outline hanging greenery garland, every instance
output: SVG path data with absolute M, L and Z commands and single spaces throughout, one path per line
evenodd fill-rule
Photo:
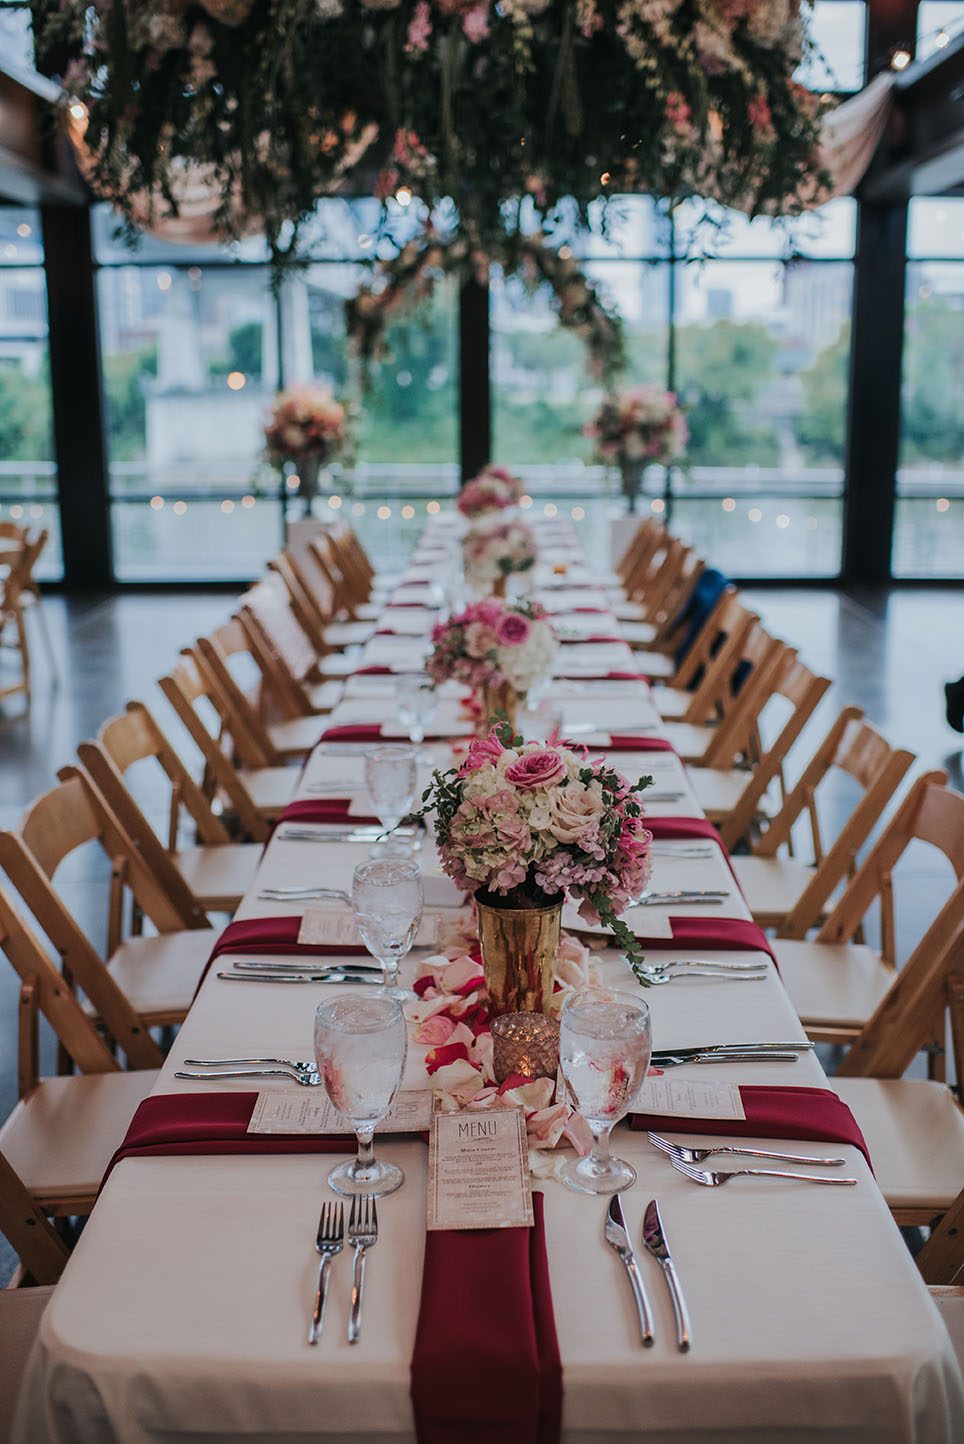
M 753 214 L 795 213 L 822 200 L 827 182 L 819 147 L 820 100 L 792 79 L 807 42 L 798 0 L 316 0 L 29 0 L 41 69 L 62 78 L 66 105 L 82 125 L 85 172 L 94 188 L 133 222 L 178 213 L 179 199 L 203 184 L 215 198 L 211 213 L 219 234 L 232 238 L 258 226 L 276 253 L 322 197 L 338 193 L 390 195 L 405 185 L 431 207 L 448 197 L 464 227 L 488 249 L 506 233 L 522 229 L 524 206 L 546 219 L 566 196 L 574 198 L 582 216 L 600 196 L 645 192 L 675 200 L 692 193 Z
M 531 293 L 546 283 L 552 290 L 552 305 L 561 325 L 573 331 L 587 346 L 589 373 L 609 387 L 625 364 L 622 322 L 615 310 L 586 275 L 566 247 L 553 247 L 542 234 L 503 236 L 499 244 L 488 249 L 473 244 L 461 231 L 445 240 L 430 226 L 402 247 L 393 258 L 376 261 L 373 278 L 346 302 L 347 329 L 352 351 L 360 360 L 363 385 L 368 383 L 372 364 L 387 358 L 385 335 L 388 326 L 431 298 L 438 282 L 451 274 L 462 280 L 472 276 L 487 285 L 491 263 L 498 263 L 506 276 L 516 275 Z

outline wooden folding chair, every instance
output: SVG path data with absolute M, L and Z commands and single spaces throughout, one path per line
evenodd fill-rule
M 0 1199 L 4 1200 L 1 1227 L 38 1283 L 54 1281 L 63 1265 L 63 1250 L 56 1248 L 38 1217 L 66 1218 L 91 1212 L 108 1161 L 122 1141 L 137 1106 L 151 1092 L 159 1075 L 155 1066 L 125 1071 L 38 940 L 7 895 L 0 888 L 0 946 L 21 979 L 18 1031 L 20 1101 L 0 1128 Z M 42 1012 L 79 1073 L 45 1079 L 38 1078 L 38 1018 Z M 37 1255 L 28 1249 L 31 1238 L 45 1240 Z
M 48 533 L 44 529 L 35 539 L 25 538 L 8 557 L 8 570 L 0 585 L 0 648 L 17 653 L 20 676 L 18 681 L 0 686 L 0 698 L 24 693 L 29 704 L 31 689 L 31 665 L 29 641 L 25 620 L 25 609 L 40 596 L 32 575 L 34 566 L 47 541 Z
M 826 904 L 840 884 L 855 871 L 856 857 L 915 758 L 913 752 L 894 748 L 864 719 L 859 708 L 844 708 L 780 810 L 754 845 L 750 857 L 735 856 L 731 862 L 753 917 L 762 926 L 774 926 L 780 938 L 803 938 L 810 929 L 824 922 Z M 831 847 L 824 853 L 817 807 L 817 790 L 834 771 L 848 775 L 861 789 L 860 797 Z M 790 846 L 794 824 L 807 817 L 813 854 L 813 863 L 779 855 L 782 848 Z
M 306 591 L 323 616 L 328 609 L 336 620 L 358 621 L 373 620 L 380 614 L 381 603 L 373 600 L 373 585 L 367 577 L 356 577 L 354 587 L 343 572 L 328 530 L 312 536 L 303 547 L 298 547 L 289 542 L 286 548 L 294 568 Z
M 274 557 L 269 563 L 269 573 L 276 573 L 284 583 L 289 603 L 299 624 L 306 633 L 319 657 L 353 646 L 364 644 L 373 634 L 375 623 L 371 620 L 337 620 L 333 613 L 324 611 L 314 595 L 304 583 L 287 550 Z
M 773 944 L 781 976 L 808 1036 L 817 1041 L 848 1044 L 859 1034 L 890 991 L 897 973 L 897 940 L 893 873 L 898 862 L 913 841 L 924 843 L 941 851 L 957 884 L 964 884 L 964 796 L 946 788 L 947 773 L 935 770 L 917 778 L 844 891 L 829 917 L 813 939 L 776 939 Z M 929 929 L 909 958 L 904 968 L 915 971 L 919 949 L 938 950 L 944 946 L 950 921 L 943 924 L 943 933 Z M 875 902 L 879 906 L 880 948 L 872 948 L 859 940 L 864 921 Z
M 751 767 L 691 767 L 688 775 L 706 817 L 716 825 L 727 848 L 732 852 L 739 843 L 749 843 L 758 832 L 758 824 L 773 817 L 786 799 L 785 766 L 790 751 L 830 687 L 831 679 L 817 675 L 800 661 L 794 649 L 785 645 L 771 679 L 755 673 L 745 684 L 753 693 L 752 707 L 756 714 L 756 756 L 750 758 Z M 784 718 L 771 742 L 767 742 L 775 712 Z
M 952 1207 L 960 1219 L 960 1196 L 964 1171 L 964 1113 L 945 1082 L 904 1076 L 920 1051 L 932 1045 L 936 1021 L 940 1018 L 942 1039 L 948 1018 L 958 1079 L 964 1066 L 964 884 L 958 884 L 911 960 L 902 969 L 870 1019 L 850 1047 L 832 1079 L 833 1090 L 850 1107 L 866 1139 L 880 1188 L 899 1226 L 935 1226 Z M 960 1257 L 961 1244 L 948 1227 L 943 1250 L 936 1244 L 929 1267 L 944 1269 L 954 1252 Z
M 254 810 L 240 821 L 255 843 L 236 842 L 144 704 L 130 701 L 124 713 L 106 721 L 99 730 L 96 741 L 82 743 L 77 750 L 81 763 L 168 895 L 177 905 L 188 926 L 205 926 L 207 911 L 233 912 L 250 884 L 261 855 L 256 842 L 264 842 L 267 829 Z M 139 762 L 152 762 L 152 783 L 164 778 L 167 815 L 167 843 L 161 840 L 127 783 L 126 773 Z M 194 846 L 180 846 L 182 808 L 186 811 L 199 841 Z M 239 775 L 216 741 L 213 749 L 222 759 L 226 776 Z M 291 773 L 285 772 L 288 797 L 292 789 Z M 210 765 L 210 756 L 202 749 L 206 764 Z
M 159 686 L 203 756 L 211 786 L 227 809 L 236 817 L 240 830 L 255 842 L 266 841 L 273 823 L 293 796 L 295 779 L 290 768 L 273 766 L 249 769 L 235 765 L 221 730 L 209 683 L 189 655 L 183 657 L 172 672 L 159 680 Z M 236 864 L 229 851 L 223 855 L 233 877 L 232 894 L 235 906 L 250 882 L 259 852 L 252 844 L 235 844 L 234 852 L 240 847 L 240 859 Z M 221 843 L 214 850 L 208 849 L 204 865 L 217 867 Z M 204 703 L 211 703 L 210 711 L 206 712 Z
M 324 715 L 333 705 L 332 677 L 347 675 L 357 665 L 342 655 L 319 655 L 291 608 L 287 597 L 268 581 L 255 584 L 240 600 L 237 614 L 251 651 L 264 676 L 266 688 L 275 702 L 282 719 Z
M 323 725 L 316 714 L 273 722 L 268 719 L 277 710 L 264 695 L 265 680 L 252 653 L 249 639 L 239 619 L 235 618 L 205 636 L 198 638 L 194 648 L 182 650 L 182 655 L 190 655 L 208 687 L 208 692 L 234 742 L 238 763 L 245 768 L 279 767 L 304 758 L 318 740 Z M 257 701 L 246 691 L 238 673 L 247 662 L 258 675 Z M 332 707 L 341 697 L 342 683 L 329 682 Z
M 72 768 L 61 783 L 34 801 L 13 830 L 0 832 L 0 867 L 57 951 L 65 981 L 86 997 L 85 1007 L 138 1067 L 156 1066 L 161 1057 L 147 1030 L 177 1024 L 186 1016 L 214 941 L 204 915 L 183 909 L 166 893 L 162 880 L 81 769 Z M 88 842 L 97 842 L 111 862 L 106 944 L 103 956 L 81 927 L 54 886 L 57 871 L 70 855 Z M 123 911 L 127 892 L 157 931 L 157 936 L 123 937 Z
M 681 661 L 671 682 L 652 686 L 652 699 L 664 721 L 681 722 L 698 726 L 720 718 L 726 696 L 732 693 L 732 683 L 740 662 L 740 653 L 753 625 L 759 618 L 747 607 L 735 588 L 727 587 L 720 595 Z
M 697 689 L 700 695 L 699 706 L 712 705 L 719 719 L 698 724 L 683 721 L 664 723 L 663 733 L 686 763 L 706 767 L 732 768 L 739 763 L 749 766 L 759 753 L 757 725 L 760 711 L 773 686 L 784 652 L 784 643 L 768 634 L 757 616 L 747 612 L 726 638 L 712 667 L 707 669 L 709 680 Z

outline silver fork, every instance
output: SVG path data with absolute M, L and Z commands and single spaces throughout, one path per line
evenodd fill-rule
M 350 1313 L 348 1327 L 348 1343 L 358 1343 L 360 1336 L 362 1293 L 364 1281 L 365 1251 L 377 1241 L 378 1230 L 376 1200 L 374 1195 L 364 1194 L 352 1198 L 348 1229 L 348 1240 L 354 1250 L 353 1274 Z
M 647 1137 L 652 1145 L 682 1162 L 696 1164 L 715 1154 L 729 1154 L 774 1159 L 780 1161 L 814 1165 L 843 1166 L 846 1160 L 840 1158 L 820 1158 L 749 1148 L 726 1145 L 711 1147 L 695 1148 L 677 1144 L 657 1134 L 650 1132 Z
M 319 1271 L 314 1308 L 308 1338 L 309 1345 L 316 1345 L 322 1333 L 329 1276 L 332 1259 L 342 1250 L 344 1239 L 344 1219 L 343 1204 L 326 1201 L 321 1211 L 315 1247 L 322 1259 Z
M 260 1077 L 273 1077 L 284 1078 L 305 1087 L 317 1087 L 320 1083 L 319 1073 L 287 1068 L 276 1067 L 274 1068 L 240 1068 L 203 1071 L 176 1071 L 174 1077 L 194 1081 L 215 1081 L 223 1079 L 238 1079 Z
M 316 1063 L 305 1060 L 292 1060 L 276 1057 L 250 1057 L 243 1058 L 215 1059 L 211 1060 L 187 1058 L 182 1060 L 182 1065 L 188 1067 L 206 1067 L 225 1068 L 271 1066 L 289 1068 L 299 1072 L 316 1073 Z
M 767 973 L 763 970 L 751 973 L 743 972 L 731 972 L 719 969 L 690 967 L 674 969 L 669 965 L 665 968 L 642 968 L 641 972 L 648 985 L 653 986 L 668 984 L 686 977 L 711 978 L 721 981 L 766 981 Z
M 858 1180 L 851 1178 L 831 1177 L 792 1172 L 749 1168 L 729 1171 L 720 1171 L 699 1169 L 672 1156 L 671 1161 L 674 1167 L 696 1183 L 711 1187 L 720 1186 L 739 1176 L 767 1176 L 812 1182 L 818 1184 L 843 1185 L 855 1185 Z
M 279 900 L 296 899 L 336 899 L 350 904 L 351 899 L 346 890 L 311 885 L 301 887 L 266 887 L 260 890 L 258 894 L 259 898 Z

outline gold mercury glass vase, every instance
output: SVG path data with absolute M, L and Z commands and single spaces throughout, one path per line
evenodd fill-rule
M 499 598 L 506 598 L 506 575 L 501 573 L 495 579 L 492 584 L 492 595 Z
M 489 894 L 477 893 L 475 897 L 484 976 L 489 998 L 489 1011 L 494 1016 L 518 1011 L 548 1013 L 553 987 L 555 962 L 560 938 L 562 900 L 544 907 L 528 909 L 509 908 L 493 903 Z
M 517 714 L 523 698 L 517 690 L 507 681 L 497 685 L 484 685 L 482 689 L 482 706 L 479 720 L 480 736 L 486 736 L 494 724 L 501 719 L 496 716 L 497 711 L 505 714 L 514 731 L 516 727 Z

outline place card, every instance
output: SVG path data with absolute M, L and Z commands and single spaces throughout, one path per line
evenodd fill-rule
M 248 1134 L 281 1134 L 334 1135 L 351 1133 L 351 1127 L 334 1108 L 323 1088 L 310 1091 L 298 1086 L 267 1092 L 260 1092 L 247 1129 Z M 376 1126 L 375 1133 L 426 1133 L 431 1125 L 433 1094 L 431 1090 L 406 1090 L 399 1092 L 389 1112 Z
M 705 1082 L 663 1077 L 648 1077 L 638 1092 L 632 1107 L 633 1112 L 688 1118 L 724 1120 L 744 1120 L 746 1116 L 738 1086 L 719 1082 Z
M 534 1220 L 523 1109 L 502 1109 L 433 1114 L 430 1142 L 428 1203 L 428 1230 L 466 1230 L 533 1226 Z
M 666 904 L 665 908 L 658 906 L 634 909 L 623 917 L 636 931 L 637 935 L 643 939 L 668 940 L 674 938 L 670 916 L 673 904 Z M 602 922 L 594 924 L 586 921 L 579 915 L 577 903 L 568 901 L 564 904 L 561 920 L 562 926 L 566 931 L 610 939 L 610 946 L 617 947 L 608 926 Z
M 353 913 L 347 909 L 321 908 L 308 908 L 304 912 L 297 940 L 300 945 L 357 946 L 362 942 L 357 930 Z M 413 946 L 431 948 L 436 946 L 441 920 L 437 911 L 424 912 Z

